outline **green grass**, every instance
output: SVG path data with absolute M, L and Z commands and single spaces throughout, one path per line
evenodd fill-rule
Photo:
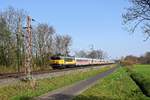
M 17 67 L 12 67 L 14 66 L 8 67 L 4 66 L 0 66 L 0 74 L 7 73 L 12 73 L 17 72 Z
M 106 68 L 102 68 L 97 70 L 92 70 L 84 72 L 81 72 L 77 71 L 71 74 L 57 77 L 50 78 L 39 80 L 37 80 L 37 84 L 35 88 L 31 88 L 30 83 L 24 83 L 22 82 L 18 84 L 11 86 L 1 87 L 0 90 L 0 100 L 27 100 L 32 98 L 43 94 L 58 88 L 69 85 L 78 81 L 86 79 L 97 74 L 105 71 L 111 68 L 109 67 L 104 67 Z
M 148 77 L 150 76 L 150 65 L 134 65 L 134 68 L 133 66 L 132 71 L 140 74 L 147 78 Z
M 140 89 L 130 77 L 129 75 L 124 68 L 119 68 L 117 71 L 106 77 L 99 81 L 97 84 L 90 88 L 89 89 L 78 96 L 73 99 L 75 100 L 150 100 L 150 98 L 146 97 L 141 91 Z

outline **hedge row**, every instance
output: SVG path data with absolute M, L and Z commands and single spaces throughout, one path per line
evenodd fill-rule
M 131 75 L 131 77 L 141 89 L 144 94 L 149 97 L 150 97 L 150 79 L 145 78 L 144 76 L 140 74 L 135 72 L 131 72 L 130 77 Z

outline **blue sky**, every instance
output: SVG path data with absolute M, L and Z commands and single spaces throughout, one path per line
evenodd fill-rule
M 123 25 L 122 24 L 122 20 L 121 16 L 124 11 L 127 6 L 128 8 L 128 4 L 127 0 L 1 0 L 0 3 L 0 8 L 1 10 L 7 8 L 8 6 L 12 6 L 16 8 L 22 8 L 29 12 L 30 16 L 31 16 L 36 20 L 40 22 L 45 22 L 53 26 L 59 34 L 69 34 L 73 39 L 73 43 L 71 48 L 72 52 L 76 51 L 77 50 L 85 50 L 89 49 L 91 44 L 93 44 L 95 49 L 101 49 L 107 52 L 110 57 L 113 58 L 124 56 L 129 54 L 138 55 L 136 56 L 141 55 L 145 52 L 150 50 L 150 45 L 149 47 L 150 40 L 143 42 L 144 38 L 144 35 L 140 32 L 142 31 L 137 31 L 133 34 L 131 34 L 125 30 Z

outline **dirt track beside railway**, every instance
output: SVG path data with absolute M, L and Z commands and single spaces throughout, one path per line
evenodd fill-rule
M 69 86 L 67 86 L 63 88 L 53 91 L 43 95 L 36 98 L 34 99 L 37 100 L 70 100 L 75 96 L 86 90 L 88 88 L 92 86 L 100 79 L 110 74 L 116 70 L 117 68 L 118 67 L 115 67 L 111 68 L 111 69 L 107 71 L 97 75 L 88 79 L 81 81 Z

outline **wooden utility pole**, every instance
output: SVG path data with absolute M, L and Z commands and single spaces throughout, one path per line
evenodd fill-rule
M 18 76 L 19 78 L 20 68 L 20 47 L 21 49 L 20 44 L 21 40 L 20 42 L 21 29 L 22 25 L 21 27 L 21 18 L 19 16 L 18 21 L 18 29 L 16 34 L 17 42 L 17 52 L 16 50 L 17 54 L 17 66 L 18 72 Z
M 31 75 L 32 60 L 32 38 L 31 25 L 31 20 L 30 16 L 27 16 L 27 25 L 26 29 L 27 33 L 25 37 L 26 37 L 26 44 L 25 42 L 26 47 L 26 51 L 25 54 L 26 52 L 25 59 L 25 65 L 27 78 L 30 80 L 32 78 Z

